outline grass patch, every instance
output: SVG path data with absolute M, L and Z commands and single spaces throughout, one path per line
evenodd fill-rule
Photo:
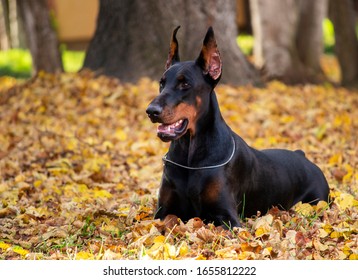
M 5 51 L 0 51 L 0 76 L 10 76 L 21 79 L 25 79 L 31 77 L 32 65 L 32 59 L 29 50 L 21 49 L 12 49 Z M 67 50 L 61 46 L 62 58 L 63 64 L 65 72 L 76 72 L 80 70 L 83 64 L 85 56 L 85 51 L 75 51 Z
M 323 34 L 324 48 L 324 52 L 327 54 L 333 54 L 334 52 L 335 39 L 334 32 L 334 27 L 332 22 L 327 18 L 323 20 L 322 26 Z
M 29 51 L 21 49 L 13 49 L 9 50 L 0 52 L 0 76 L 10 76 L 18 78 L 28 78 L 31 76 L 32 60 Z
M 240 34 L 237 38 L 237 43 L 244 54 L 248 56 L 253 54 L 254 41 L 254 37 L 252 35 L 244 34 Z
M 63 51 L 62 49 L 62 58 L 64 70 L 69 73 L 78 72 L 82 67 L 85 57 L 85 51 L 73 51 L 64 49 Z

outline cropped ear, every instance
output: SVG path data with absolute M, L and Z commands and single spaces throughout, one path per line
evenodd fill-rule
M 217 84 L 221 76 L 222 72 L 222 63 L 215 38 L 213 28 L 209 26 L 209 28 L 204 39 L 202 49 L 199 56 L 196 61 L 197 65 L 201 67 L 205 75 L 209 75 Z
M 166 70 L 172 65 L 180 61 L 179 54 L 179 49 L 178 42 L 176 36 L 177 32 L 180 27 L 181 26 L 179 26 L 175 28 L 172 34 L 169 52 L 165 67 Z

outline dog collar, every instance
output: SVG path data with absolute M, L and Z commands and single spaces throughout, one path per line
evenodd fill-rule
M 192 167 L 180 164 L 173 161 L 167 158 L 167 155 L 169 154 L 165 154 L 162 159 L 164 163 L 163 162 L 164 166 L 166 162 L 170 163 L 179 167 L 190 170 L 198 170 L 211 169 L 218 168 L 224 166 L 229 163 L 232 159 L 234 155 L 236 148 L 235 142 L 233 137 L 230 139 L 232 139 L 233 149 L 231 154 L 229 158 L 224 162 L 220 164 L 208 166 L 198 167 Z

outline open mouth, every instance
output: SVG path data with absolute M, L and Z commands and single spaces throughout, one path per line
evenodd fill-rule
M 186 131 L 188 124 L 188 120 L 186 119 L 182 119 L 170 124 L 160 124 L 157 129 L 157 134 L 159 138 L 163 141 L 169 141 L 177 139 L 183 135 Z

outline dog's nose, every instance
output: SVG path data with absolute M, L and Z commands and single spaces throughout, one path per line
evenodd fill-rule
M 150 104 L 146 110 L 146 112 L 150 118 L 157 118 L 161 115 L 162 111 L 162 107 L 157 104 Z

